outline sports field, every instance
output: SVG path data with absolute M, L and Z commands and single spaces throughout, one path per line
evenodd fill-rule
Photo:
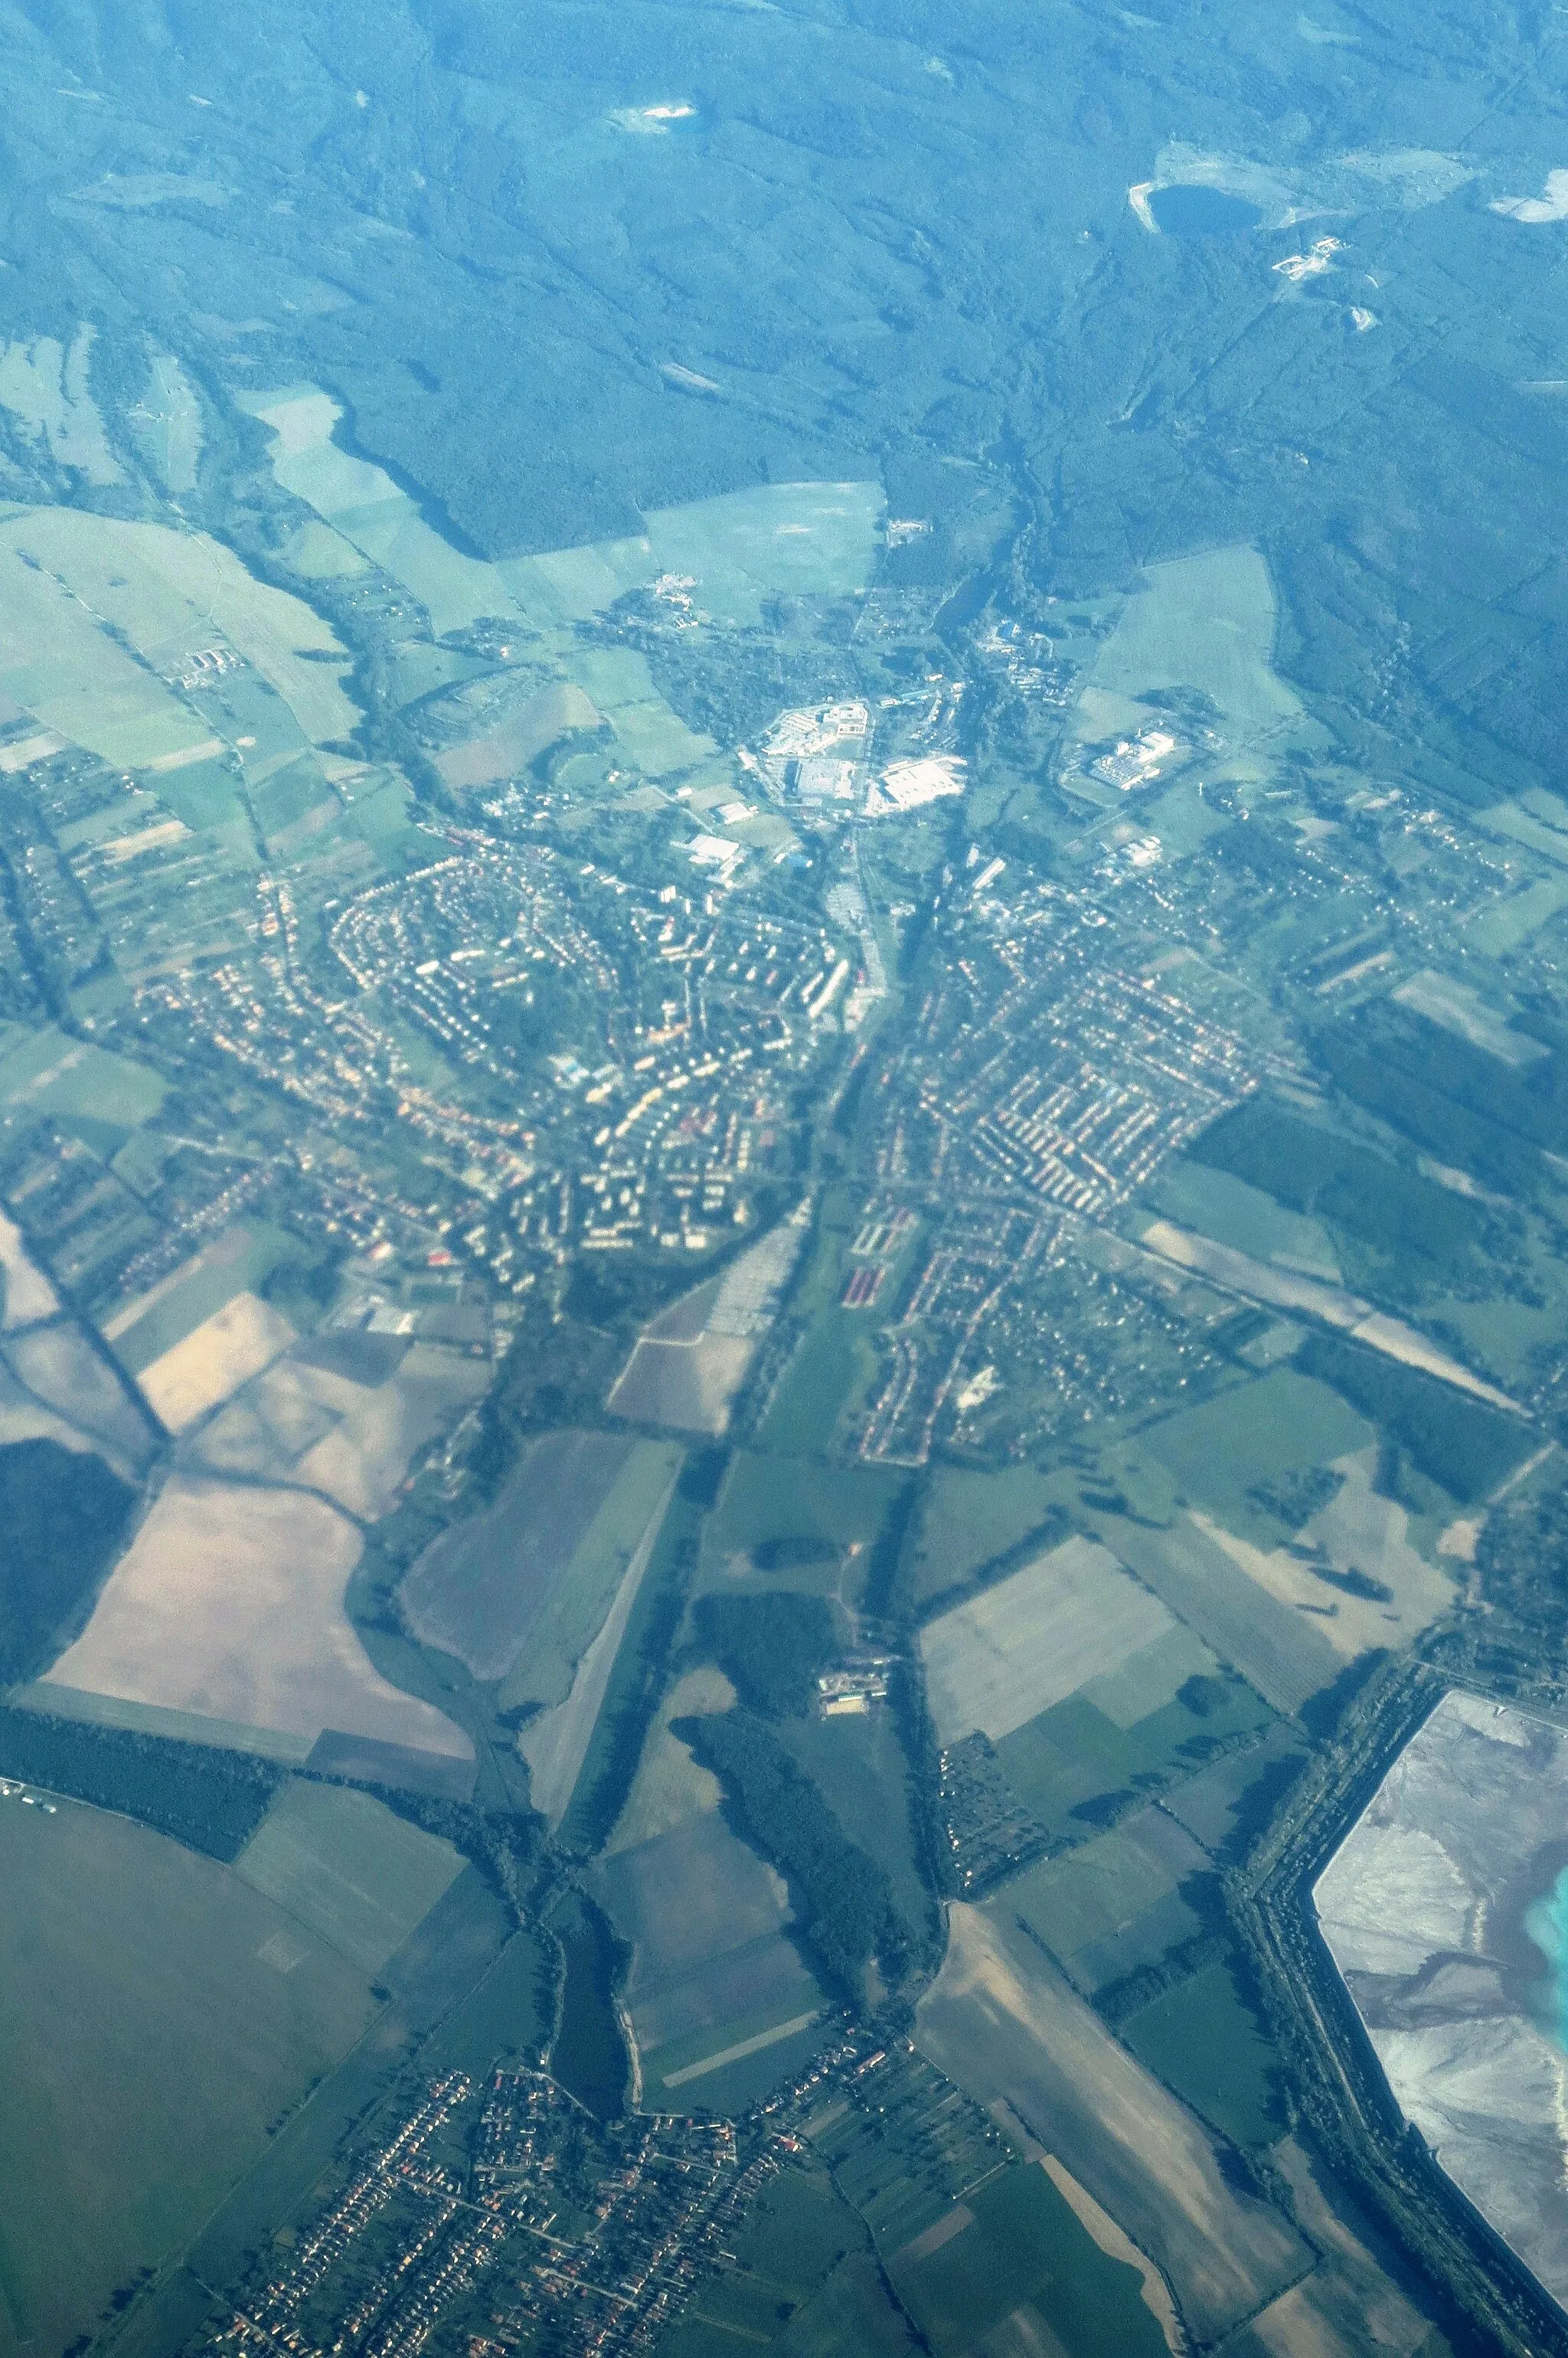
M 0 1802 L 0 2028 L 6 2061 L 0 2082 L 0 2353 L 59 2352 L 93 2327 L 113 2293 L 183 2245 L 244 2169 L 265 2150 L 267 2133 L 358 2039 L 373 2010 L 365 1975 L 297 1919 L 234 1873 L 126 1820 L 61 1801 L 53 1816 L 15 1800 Z

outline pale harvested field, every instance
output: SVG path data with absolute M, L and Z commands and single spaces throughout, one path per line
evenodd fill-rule
M 373 1388 L 356 1388 L 359 1396 L 332 1432 L 299 1460 L 298 1478 L 322 1490 L 361 1519 L 373 1520 L 385 1510 L 415 1453 L 454 1422 L 462 1410 L 484 1395 L 492 1378 L 491 1365 L 434 1345 L 416 1343 L 388 1383 Z
M 0 1269 L 4 1277 L 4 1330 L 7 1331 L 56 1315 L 59 1305 L 52 1286 L 28 1256 L 18 1227 L 0 1213 Z
M 1196 2119 L 1133 2060 L 1006 1915 L 956 1902 L 949 1907 L 949 1947 L 941 1973 L 918 2006 L 916 2042 L 934 2062 L 983 2105 L 1003 2097 L 1034 2136 L 1053 2153 L 1165 2276 L 1191 2334 L 1202 2342 L 1218 2339 L 1298 2278 L 1311 2264 L 1311 2252 L 1278 2213 L 1232 2190 L 1222 2177 L 1211 2142 Z
M 138 1383 L 150 1406 L 171 1433 L 183 1433 L 286 1350 L 297 1338 L 287 1320 L 251 1293 L 243 1291 L 140 1373 Z
M 100 1454 L 114 1464 L 115 1455 L 93 1437 L 41 1403 L 14 1379 L 8 1368 L 0 1366 L 0 1447 L 35 1439 L 49 1439 L 78 1454 Z M 135 1470 L 122 1460 L 114 1468 L 127 1479 Z
M 211 1471 L 282 1481 L 292 1479 L 300 1458 L 332 1431 L 360 1388 L 324 1370 L 301 1367 L 290 1355 L 276 1362 L 243 1388 L 202 1430 L 192 1444 L 193 1452 Z
M 151 1454 L 153 1436 L 113 1371 L 75 1325 L 59 1325 L 39 1329 L 11 1341 L 4 1354 L 15 1376 L 41 1403 L 69 1420 L 120 1463 L 141 1469 Z
M 1402 1321 L 1375 1311 L 1368 1302 L 1344 1290 L 1268 1263 L 1159 1219 L 1143 1229 L 1141 1240 L 1146 1249 L 1226 1288 L 1278 1309 L 1308 1312 L 1379 1352 L 1504 1410 L 1515 1409 L 1516 1403 Z
M 387 1381 L 365 1386 L 294 1355 L 276 1361 L 243 1388 L 200 1437 L 196 1452 L 211 1470 L 297 1482 L 319 1490 L 361 1520 L 373 1520 L 386 1509 L 416 1450 L 442 1432 L 489 1387 L 490 1364 L 437 1346 L 415 1344 Z
M 468 1737 L 433 1708 L 393 1688 L 373 1667 L 345 1614 L 342 1596 L 361 1543 L 351 1523 L 320 1500 L 295 1492 L 225 1484 L 183 1474 L 170 1478 L 103 1592 L 88 1628 L 49 1672 L 63 1685 L 312 1738 L 327 1727 L 464 1759 L 472 1757 Z
M 641 1337 L 609 1397 L 610 1412 L 634 1422 L 718 1436 L 726 1429 L 731 1403 L 751 1364 L 756 1344 L 748 1338 L 706 1335 L 692 1342 L 665 1342 Z
M 921 1635 L 931 1709 L 941 1742 L 950 1743 L 979 1728 L 996 1741 L 1097 1677 L 1118 1670 L 1130 1656 L 1173 1629 L 1173 1620 L 1161 1602 L 1129 1576 L 1106 1548 L 1076 1536 L 1001 1583 L 929 1624 Z
M 1426 1562 L 1408 1541 L 1408 1515 L 1402 1507 L 1376 1494 L 1370 1487 L 1376 1454 L 1368 1452 L 1336 1462 L 1344 1479 L 1339 1495 L 1303 1527 L 1301 1542 L 1321 1544 L 1330 1572 L 1357 1571 L 1392 1592 L 1389 1599 L 1360 1597 L 1338 1588 L 1285 1549 L 1260 1550 L 1194 1509 L 1191 1520 L 1238 1567 L 1283 1605 L 1311 1616 L 1337 1653 L 1349 1660 L 1372 1648 L 1408 1643 L 1449 1609 L 1454 1598 L 1453 1580 Z

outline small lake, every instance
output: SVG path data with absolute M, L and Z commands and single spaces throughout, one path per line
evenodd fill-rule
M 1151 212 L 1161 232 L 1179 238 L 1206 239 L 1237 237 L 1256 229 L 1262 221 L 1261 210 L 1248 200 L 1208 186 L 1178 184 L 1152 192 L 1148 200 Z
M 600 2119 L 614 2119 L 624 2108 L 628 2090 L 629 2060 L 613 1996 L 618 1959 L 615 1939 L 606 1920 L 592 1905 L 576 1897 L 559 1914 L 554 1927 L 562 1944 L 565 1971 L 559 2021 L 547 2068 L 555 2079 Z

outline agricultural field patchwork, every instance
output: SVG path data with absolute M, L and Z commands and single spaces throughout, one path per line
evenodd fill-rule
M 921 1639 L 935 1722 L 941 1740 L 951 1743 L 978 1730 L 996 1741 L 1094 1682 L 1113 1677 L 1134 1657 L 1145 1657 L 1159 1684 L 1163 1675 L 1155 1666 L 1166 1657 L 1160 1644 L 1176 1626 L 1159 1600 L 1128 1576 L 1107 1550 L 1077 1538 L 925 1627 Z M 1168 1702 L 1187 1671 L 1183 1667 L 1158 1703 Z
M 268 2134 L 361 2035 L 374 2009 L 366 1974 L 288 1910 L 233 1873 L 130 1821 L 61 1800 L 49 1814 L 16 1798 L 0 1802 L 0 1854 L 7 1901 L 0 1933 L 7 2076 L 0 2105 L 0 2172 L 5 2225 L 0 2249 L 0 2348 L 61 2347 L 93 2326 L 111 2296 L 158 2266 L 190 2238 L 239 2176 L 265 2153 Z
M 600 1894 L 616 1931 L 633 1951 L 625 1996 L 649 2102 L 707 2104 L 729 2101 L 742 2079 L 766 2085 L 808 2051 L 826 2001 L 785 1931 L 791 1916 L 784 1883 L 730 1829 L 719 1812 L 709 1810 L 665 1833 L 608 1856 L 596 1875 Z

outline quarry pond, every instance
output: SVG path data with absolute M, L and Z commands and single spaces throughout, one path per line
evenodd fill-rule
M 1411 1741 L 1317 1882 L 1315 1898 L 1321 1928 L 1399 2105 L 1464 2194 L 1559 2304 L 1568 2304 L 1568 1730 L 1505 1704 L 1451 1690 Z

